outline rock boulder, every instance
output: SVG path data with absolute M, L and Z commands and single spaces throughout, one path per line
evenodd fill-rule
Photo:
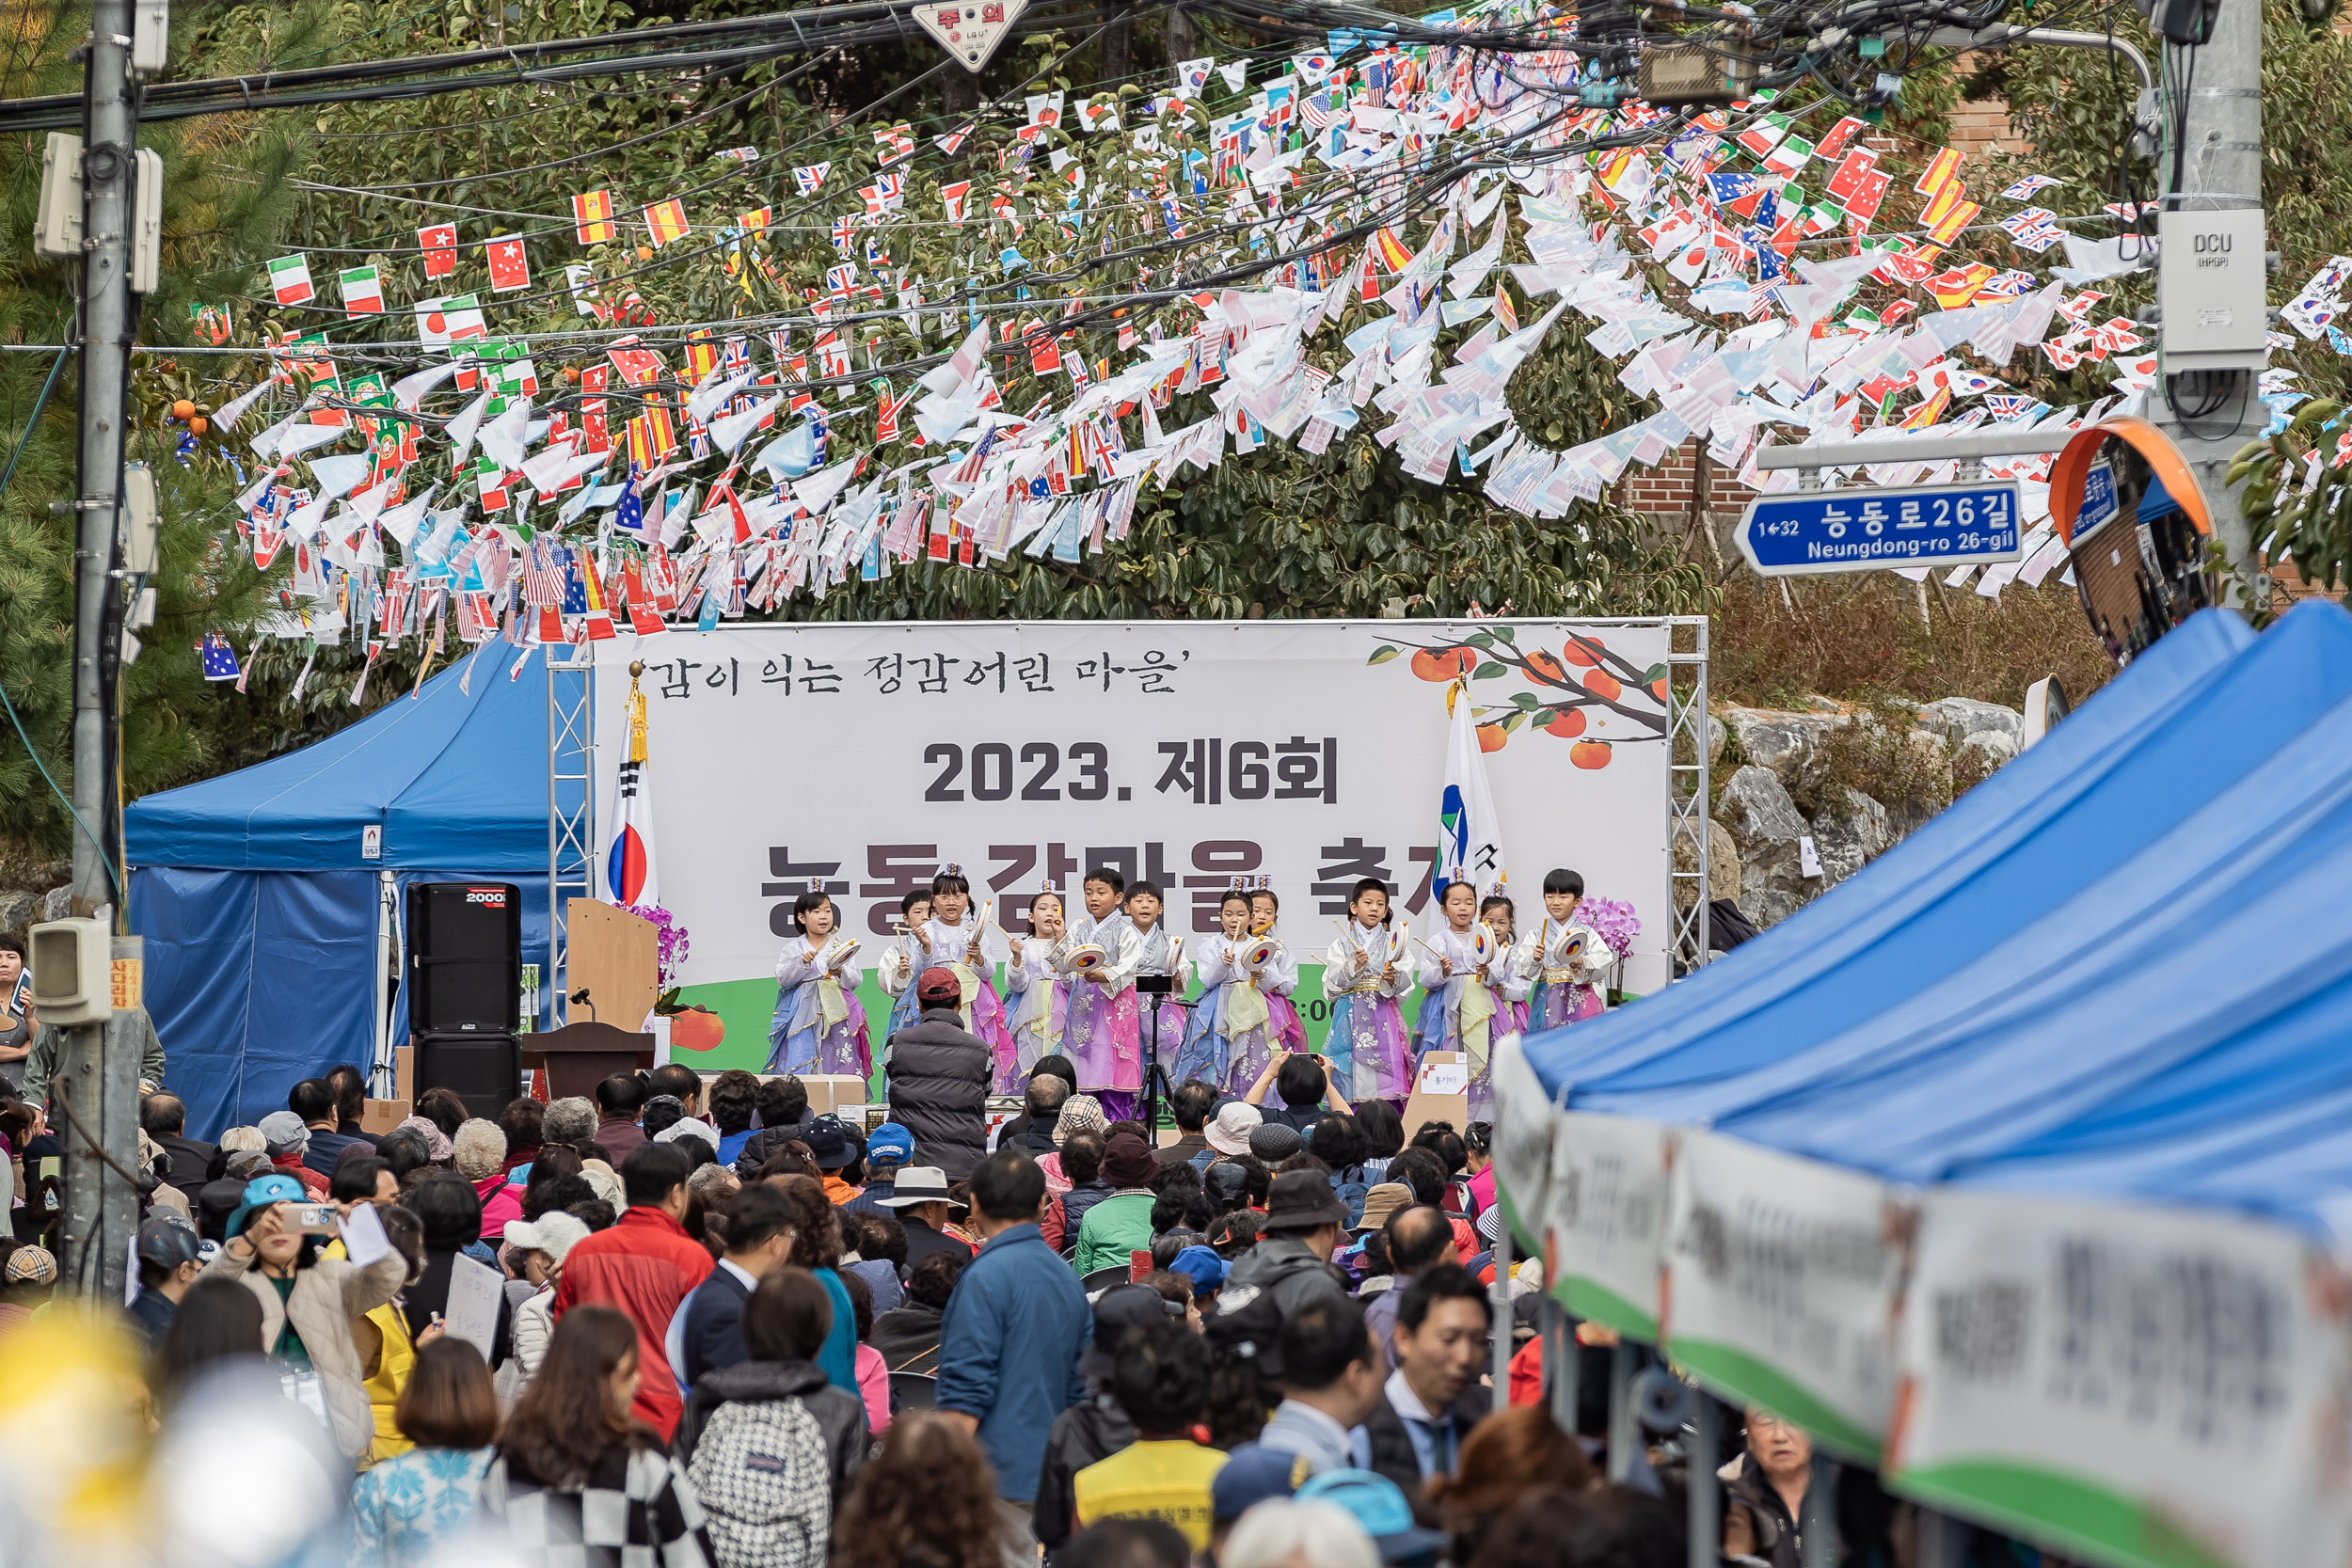
M 1812 831 L 1772 768 L 1753 763 L 1739 769 L 1724 785 L 1716 812 L 1737 846 L 1740 869 L 1740 891 L 1736 900 L 1746 918 L 1761 930 L 1801 907 L 1817 889 L 1803 876 L 1800 841 Z

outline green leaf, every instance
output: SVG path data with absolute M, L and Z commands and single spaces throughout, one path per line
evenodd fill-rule
M 1550 707 L 1537 708 L 1530 718 L 1530 722 L 1539 729 L 1547 727 L 1558 719 L 1558 710 Z
M 1471 679 L 1486 679 L 1504 675 L 1509 673 L 1507 667 L 1498 662 L 1489 662 L 1481 665 L 1473 671 Z
M 1463 644 L 1484 650 L 1490 650 L 1494 643 L 1495 638 L 1488 631 L 1481 630 L 1470 634 L 1462 640 Z
M 1401 650 L 1393 645 L 1384 644 L 1374 652 L 1366 663 L 1371 666 L 1376 666 L 1392 660 L 1401 656 Z

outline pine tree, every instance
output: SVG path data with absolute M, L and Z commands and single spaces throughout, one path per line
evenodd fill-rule
M 29 135 L 0 146 L 0 432 L 13 466 L 0 500 L 0 682 L 22 726 L 0 724 L 0 834 L 54 854 L 70 847 L 72 818 L 40 775 L 42 762 L 60 791 L 71 793 L 73 514 L 50 511 L 76 494 L 79 371 L 73 356 L 15 347 L 72 341 L 74 277 L 72 264 L 36 257 L 30 244 L 44 138 Z M 172 404 L 184 399 L 206 410 L 226 398 L 210 360 L 154 347 L 135 356 L 127 457 L 155 468 L 161 507 L 156 617 L 120 677 L 121 778 L 126 797 L 199 776 L 220 754 L 211 732 L 219 695 L 203 681 L 196 646 L 206 632 L 244 639 L 265 604 L 266 585 L 230 531 L 239 474 L 215 444 L 182 457 L 183 425 L 167 421 Z M 223 296 L 248 258 L 282 230 L 286 210 L 283 177 L 293 150 L 280 133 L 260 126 L 199 121 L 143 128 L 140 142 L 165 157 L 165 227 L 160 292 L 144 299 L 137 341 L 157 346 L 187 343 L 190 303 Z M 18 8 L 0 55 L 0 97 L 79 91 L 83 71 L 69 54 L 87 31 L 88 8 Z

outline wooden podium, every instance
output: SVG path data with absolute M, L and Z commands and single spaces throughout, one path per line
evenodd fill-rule
M 546 1072 L 548 1100 L 575 1096 L 593 1100 L 596 1086 L 604 1077 L 653 1067 L 655 1037 L 594 1021 L 572 1023 L 558 1030 L 516 1036 L 523 1066 Z
M 569 1016 L 586 1015 L 625 1031 L 635 1031 L 644 1023 L 660 996 L 658 930 L 651 922 L 626 910 L 597 900 L 575 897 L 566 901 L 569 942 L 565 986 L 573 995 L 588 990 L 588 1002 L 570 1006 Z

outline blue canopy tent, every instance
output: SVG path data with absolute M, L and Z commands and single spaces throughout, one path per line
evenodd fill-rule
M 368 1067 L 377 1050 L 379 960 L 396 953 L 406 886 L 417 881 L 495 879 L 520 886 L 524 963 L 543 962 L 548 942 L 548 671 L 535 653 L 514 679 L 497 652 L 469 657 L 338 734 L 294 752 L 211 781 L 142 798 L 126 813 L 130 925 L 146 939 L 147 1003 L 167 1053 L 167 1084 L 188 1102 L 190 1131 L 204 1137 L 283 1107 L 291 1085 L 345 1061 Z M 407 1038 L 405 988 L 394 999 L 386 1037 Z M 552 990 L 543 987 L 541 1027 Z
M 2257 643 L 2236 618 L 2209 612 L 2169 635 L 2037 745 L 1896 848 L 1780 926 L 1643 1006 L 1528 1038 L 1527 1058 L 1548 1094 L 1579 1107 L 1631 1110 L 1610 1096 L 1726 1083 L 1825 1048 L 1952 976 L 1966 976 L 1994 946 L 2131 858 L 2147 842 L 2255 769 L 2352 689 L 2352 617 L 2329 606 L 2312 615 L 2299 611 Z M 1717 1109 L 1695 1101 L 1641 1112 L 1704 1120 Z

